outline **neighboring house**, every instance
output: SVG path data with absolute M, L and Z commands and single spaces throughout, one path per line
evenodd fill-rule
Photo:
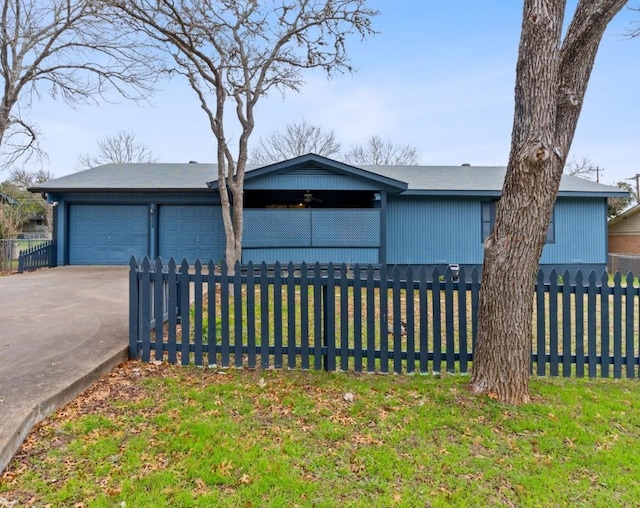
M 18 237 L 31 238 L 47 238 L 49 235 L 49 229 L 46 216 L 42 214 L 32 213 L 27 217 L 27 221 L 22 228 L 22 233 L 18 235 Z
M 613 254 L 623 254 L 640 256 L 640 205 L 637 205 L 608 221 L 608 236 L 609 252 Z
M 506 168 L 496 167 L 369 166 L 357 167 L 310 154 L 268 166 L 248 168 L 245 179 L 243 262 L 335 262 L 446 267 L 450 264 L 480 268 L 483 260 L 483 243 L 492 226 Z M 58 259 L 61 264 L 127 264 L 131 256 L 170 257 L 221 261 L 225 244 L 215 164 L 109 164 L 46 182 L 30 190 L 46 193 L 50 202 L 57 203 L 55 229 L 58 242 Z M 607 261 L 607 197 L 627 196 L 624 190 L 564 175 L 540 263 L 545 269 L 604 269 Z
M 5 204 L 16 205 L 18 204 L 17 200 L 16 200 L 10 196 L 6 195 L 7 194 L 0 193 L 0 205 Z

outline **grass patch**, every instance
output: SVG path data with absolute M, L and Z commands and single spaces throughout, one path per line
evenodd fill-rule
M 467 394 L 464 377 L 352 375 L 293 371 L 209 370 L 127 362 L 80 397 L 36 428 L 0 480 L 0 504 L 26 506 L 178 506 L 182 507 L 239 506 L 408 506 L 633 506 L 640 496 L 640 423 L 638 382 L 633 380 L 596 380 L 532 379 L 533 403 L 522 407 L 508 407 L 488 398 Z

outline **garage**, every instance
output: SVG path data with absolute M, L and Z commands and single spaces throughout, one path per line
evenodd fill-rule
M 69 263 L 75 265 L 89 265 L 93 264 L 108 265 L 120 265 L 128 263 L 132 255 L 138 257 L 147 255 L 149 242 L 148 214 L 148 206 L 142 205 L 71 204 L 69 208 Z
M 172 257 L 179 263 L 184 257 L 191 263 L 200 258 L 205 264 L 210 258 L 216 262 L 220 261 L 224 255 L 225 239 L 220 206 L 194 205 L 160 205 L 159 210 L 158 233 L 158 252 L 160 257 L 165 260 Z

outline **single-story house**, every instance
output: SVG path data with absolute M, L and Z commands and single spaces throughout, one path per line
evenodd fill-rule
M 640 205 L 636 205 L 608 221 L 608 231 L 609 253 L 640 256 Z
M 484 241 L 492 227 L 505 173 L 505 167 L 442 166 L 355 166 L 310 154 L 266 166 L 248 168 L 245 179 L 243 262 L 320 262 L 434 266 L 460 265 L 468 268 L 482 266 Z M 56 206 L 54 235 L 57 240 L 59 264 L 127 264 L 131 255 L 183 259 L 223 260 L 225 243 L 215 164 L 182 164 L 146 163 L 142 164 L 109 164 L 52 180 L 30 189 L 42 193 Z M 607 198 L 627 195 L 620 189 L 565 175 L 561 184 L 541 261 L 542 268 L 604 270 L 607 260 Z

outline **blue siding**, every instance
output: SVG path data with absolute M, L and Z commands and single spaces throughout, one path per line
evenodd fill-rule
M 471 198 L 398 197 L 389 195 L 387 207 L 388 212 L 387 233 L 387 264 L 433 264 L 437 265 L 453 263 L 466 264 L 482 264 L 483 250 L 481 238 L 481 200 Z
M 217 206 L 188 205 L 161 205 L 159 209 L 158 238 L 158 250 L 159 256 L 166 260 L 172 257 L 179 261 L 183 258 L 187 258 L 191 264 L 198 258 L 205 262 L 211 259 L 217 262 L 223 258 L 225 249 L 225 238 L 222 220 L 221 208 Z
M 294 190 L 306 189 L 321 190 L 379 190 L 380 184 L 372 181 L 348 175 L 333 173 L 324 174 L 316 172 L 301 172 L 269 175 L 256 180 L 248 180 L 245 184 L 245 190 L 267 189 Z
M 483 260 L 481 200 L 477 198 L 406 198 L 390 197 L 388 204 L 388 224 L 387 259 L 389 264 L 443 264 L 456 263 L 474 265 L 481 265 Z M 555 242 L 545 245 L 540 263 L 546 265 L 601 265 L 606 263 L 606 202 L 604 198 L 558 198 L 554 212 L 555 228 Z
M 244 248 L 242 258 L 244 264 L 250 261 L 257 263 L 265 262 L 271 264 L 276 262 L 287 263 L 291 261 L 295 263 L 313 263 L 317 262 L 324 263 L 345 263 L 349 264 L 362 263 L 368 263 L 377 264 L 379 251 L 377 248 L 288 248 L 276 249 Z
M 131 256 L 144 256 L 148 254 L 148 207 L 143 205 L 90 205 L 76 204 L 70 206 L 69 227 L 69 263 L 74 264 L 87 265 L 94 264 L 98 265 L 127 264 Z
M 555 243 L 550 243 L 545 245 L 540 263 L 551 265 L 580 264 L 607 264 L 607 245 L 606 202 L 605 198 L 558 198 L 555 207 Z

